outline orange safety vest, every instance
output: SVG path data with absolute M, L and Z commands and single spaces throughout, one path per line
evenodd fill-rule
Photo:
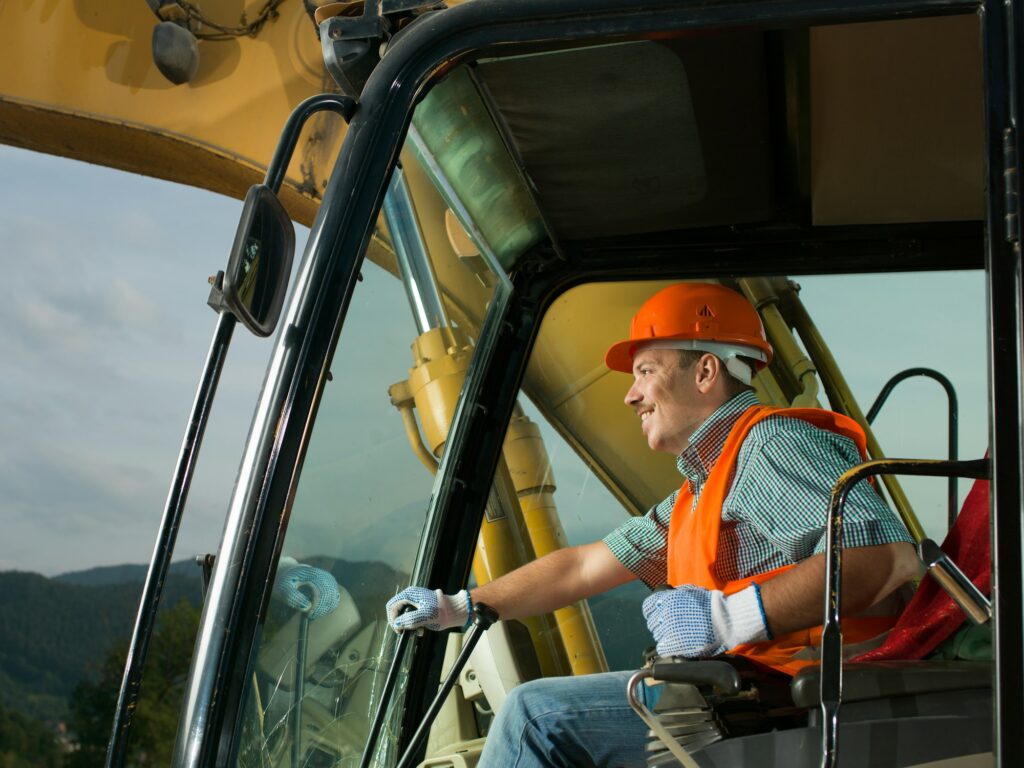
M 781 409 L 768 406 L 751 406 L 740 417 L 729 433 L 720 456 L 705 482 L 696 509 L 692 509 L 693 495 L 686 480 L 680 490 L 671 516 L 668 537 L 668 581 L 672 587 L 689 584 L 730 594 L 740 591 L 754 582 L 760 584 L 793 567 L 789 565 L 750 577 L 728 581 L 720 578 L 717 566 L 722 508 L 730 488 L 740 448 L 752 427 L 770 415 L 797 418 L 854 440 L 862 457 L 867 459 L 865 433 L 856 422 L 846 416 L 821 409 Z M 822 626 L 788 633 L 763 642 L 741 645 L 727 651 L 791 676 L 805 666 L 819 663 Z M 844 640 L 852 644 L 862 643 L 883 634 L 895 624 L 896 616 L 844 618 L 841 623 Z M 822 523 L 825 527 L 827 510 L 822 509 Z

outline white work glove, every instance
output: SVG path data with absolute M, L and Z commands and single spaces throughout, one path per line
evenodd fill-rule
M 340 602 L 340 592 L 336 581 L 330 573 L 317 567 L 299 563 L 293 558 L 285 557 L 280 560 L 273 588 L 273 595 L 291 607 L 308 614 L 309 618 L 313 620 L 326 616 L 335 610 Z
M 752 583 L 749 587 L 729 596 L 720 591 L 712 591 L 692 585 L 686 585 L 652 594 L 643 602 L 643 613 L 657 646 L 659 656 L 683 656 L 689 658 L 702 658 L 715 656 L 739 645 L 772 639 L 766 620 L 758 586 Z
M 470 622 L 472 605 L 468 590 L 463 590 L 454 595 L 445 595 L 439 590 L 431 590 L 420 587 L 408 587 L 389 600 L 386 605 L 389 624 L 397 632 L 425 628 L 434 632 L 453 627 L 467 628 Z M 405 606 L 411 606 L 416 610 L 400 613 Z

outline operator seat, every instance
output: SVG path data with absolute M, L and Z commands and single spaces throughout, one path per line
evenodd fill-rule
M 992 748 L 991 662 L 923 660 L 966 623 L 965 615 L 933 578 L 927 575 L 883 644 L 844 663 L 840 731 L 842 765 L 881 768 L 919 764 L 938 759 L 989 753 Z M 783 718 L 788 711 L 778 703 L 779 676 L 753 673 L 745 659 L 727 656 L 702 664 L 729 663 L 739 673 L 743 688 L 738 696 L 724 695 L 700 681 L 689 687 L 703 696 L 721 728 L 714 743 L 688 747 L 703 767 L 742 765 L 752 768 L 800 768 L 820 764 L 820 666 L 803 669 L 787 684 L 792 705 L 787 714 L 803 713 L 787 728 Z M 977 480 L 966 498 L 962 510 L 941 547 L 983 593 L 990 594 L 989 482 Z M 678 765 L 652 733 L 648 743 L 648 766 Z M 757 698 L 764 727 L 748 729 L 743 718 L 731 723 L 730 712 L 745 703 L 747 718 L 758 715 L 752 700 Z M 653 709 L 660 719 L 678 697 L 678 693 Z M 687 683 L 668 683 L 665 696 L 672 689 Z M 681 677 L 688 663 L 679 663 Z

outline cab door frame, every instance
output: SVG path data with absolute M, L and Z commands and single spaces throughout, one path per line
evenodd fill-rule
M 1021 159 L 1019 140 L 1022 97 L 1021 46 L 1024 42 L 1024 4 L 1019 0 L 985 3 L 982 8 L 986 102 L 986 133 L 988 152 L 986 265 L 988 285 L 990 340 L 990 413 L 992 562 L 993 620 L 995 723 L 994 743 L 998 766 L 1024 765 L 1024 737 L 1019 726 L 1024 720 L 1024 697 L 1020 696 L 1024 675 L 1024 632 L 1021 543 L 1024 530 L 1021 459 L 1024 454 L 1024 431 L 1022 427 L 1022 329 L 1024 325 L 1024 291 L 1020 248 L 1022 240 L 1019 194 Z

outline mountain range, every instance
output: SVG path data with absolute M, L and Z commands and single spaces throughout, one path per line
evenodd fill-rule
M 0 705 L 26 715 L 55 723 L 66 717 L 68 695 L 81 680 L 94 679 L 107 653 L 118 644 L 127 645 L 135 618 L 147 567 L 129 564 L 94 568 L 50 577 L 24 572 L 0 572 Z M 604 648 L 612 668 L 626 669 L 639 666 L 640 652 L 650 641 L 638 605 L 646 591 L 637 583 L 590 600 Z M 338 582 L 348 586 L 363 616 L 380 610 L 386 600 L 409 579 L 381 562 L 350 562 L 312 557 L 309 562 L 331 570 Z M 162 610 L 185 600 L 197 607 L 202 601 L 201 571 L 194 561 L 180 561 L 170 567 L 161 602 Z

